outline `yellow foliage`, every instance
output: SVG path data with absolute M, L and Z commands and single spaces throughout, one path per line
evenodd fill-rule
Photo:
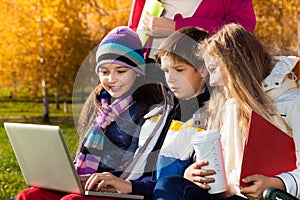
M 45 78 L 48 89 L 56 89 L 60 95 L 61 93 L 71 95 L 75 78 L 79 68 L 84 60 L 104 36 L 108 32 L 115 27 L 121 25 L 127 25 L 128 20 L 131 7 L 132 0 L 88 0 L 84 1 L 72 0 L 32 0 L 28 1 L 18 0 L 0 0 L 0 77 L 0 86 L 8 88 L 12 91 L 18 92 L 21 89 L 30 87 L 32 91 L 37 94 L 41 94 L 41 81 Z M 257 25 L 254 33 L 266 44 L 271 45 L 275 48 L 280 49 L 279 54 L 297 54 L 298 34 L 297 29 L 298 25 L 297 18 L 299 11 L 298 0 L 271 0 L 267 1 L 253 0 L 254 7 L 257 18 Z M 88 61 L 89 65 L 93 67 L 94 61 Z
M 276 50 L 278 54 L 285 55 L 297 55 L 298 33 L 298 21 L 299 9 L 298 0 L 268 0 L 270 1 L 253 0 L 253 4 L 256 15 L 257 21 L 257 25 L 255 29 L 255 33 L 265 44 L 269 45 Z
M 94 0 L 81 1 L 73 0 L 33 0 L 29 1 L 13 0 L 0 0 L 0 56 L 1 60 L 0 67 L 0 73 L 1 77 L 0 86 L 8 88 L 13 92 L 30 87 L 33 92 L 37 94 L 41 94 L 41 83 L 43 78 L 46 81 L 48 89 L 53 88 L 61 94 L 71 94 L 75 77 L 80 66 L 84 59 L 108 31 L 118 25 L 126 25 L 131 5 L 131 1 L 120 1 L 110 0 L 106 1 Z

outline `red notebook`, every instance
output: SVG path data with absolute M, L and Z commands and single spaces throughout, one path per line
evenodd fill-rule
M 244 187 L 249 185 L 244 184 L 241 180 L 246 177 L 250 175 L 257 174 L 261 174 L 267 176 L 273 176 L 285 172 L 291 171 L 296 168 L 296 164 L 295 145 L 292 137 L 291 137 L 272 124 L 254 111 L 253 110 L 249 124 L 248 137 L 245 144 L 244 152 L 241 171 L 240 180 L 240 185 Z

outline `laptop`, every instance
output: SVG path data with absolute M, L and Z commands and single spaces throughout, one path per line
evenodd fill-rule
M 252 111 L 250 120 L 249 125 L 248 133 L 248 137 L 245 143 L 241 172 L 240 178 L 240 185 L 245 187 L 250 185 L 245 184 L 241 180 L 242 179 L 250 175 L 256 174 L 260 174 L 271 177 L 278 174 L 296 169 L 296 164 L 295 145 L 292 137 L 291 137 L 254 111 Z
M 13 149 L 22 173 L 25 181 L 28 186 L 41 188 L 63 192 L 103 197 L 108 197 L 128 199 L 144 199 L 143 195 L 124 194 L 101 191 L 100 192 L 94 191 L 84 191 L 83 187 L 79 179 L 79 177 L 76 171 L 63 135 L 62 131 L 59 126 L 16 123 L 5 122 L 4 126 L 10 142 Z

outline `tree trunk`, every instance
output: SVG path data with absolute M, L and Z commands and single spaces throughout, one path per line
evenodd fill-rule
M 44 123 L 48 123 L 50 122 L 49 111 L 48 91 L 47 89 L 45 77 L 44 72 L 45 74 L 44 65 L 45 61 L 44 56 L 44 49 L 42 44 L 44 40 L 43 33 L 43 7 L 42 0 L 40 0 L 40 16 L 39 20 L 40 36 L 41 41 L 40 42 L 40 60 L 42 76 L 42 86 L 43 104 L 43 121 Z
M 13 98 L 13 93 L 11 89 L 9 90 L 9 94 L 8 98 L 11 99 Z
M 67 100 L 67 96 L 65 93 L 64 98 L 64 105 L 63 103 L 64 107 L 64 113 L 68 113 L 68 107 Z
M 49 111 L 49 106 L 48 95 L 48 91 L 47 89 L 45 80 L 43 78 L 42 82 L 43 98 L 43 121 L 44 123 L 48 123 L 50 122 Z
M 60 110 L 60 106 L 59 97 L 56 87 L 55 89 L 54 94 L 55 95 L 55 99 L 56 109 L 59 110 Z
M 85 94 L 84 87 L 81 87 L 81 102 L 84 103 L 85 101 Z

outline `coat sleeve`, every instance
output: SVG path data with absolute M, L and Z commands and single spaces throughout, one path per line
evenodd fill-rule
M 146 0 L 133 0 L 131 10 L 129 19 L 128 24 L 128 25 L 131 29 L 136 30 L 136 29 L 138 26 L 139 22 L 143 9 L 144 5 Z
M 292 94 L 294 95 L 290 95 L 290 99 L 294 99 L 294 103 L 291 102 L 287 103 L 288 112 L 289 118 L 287 121 L 289 121 L 292 129 L 293 131 L 293 137 L 295 144 L 296 149 L 297 165 L 297 169 L 294 170 L 290 172 L 284 173 L 277 175 L 284 183 L 287 192 L 297 197 L 298 198 L 300 198 L 300 126 L 299 122 L 300 110 L 300 98 L 299 91 L 298 89 Z
M 157 182 L 152 180 L 151 176 L 150 176 L 141 177 L 141 178 L 137 180 L 132 180 L 130 181 L 132 185 L 132 193 L 134 194 L 147 196 L 151 196 L 153 195 L 153 191 L 156 183 Z
M 211 34 L 215 33 L 215 32 L 225 24 L 232 23 L 232 22 L 240 24 L 246 29 L 251 32 L 253 32 L 256 24 L 256 19 L 254 11 L 251 0 L 227 0 L 207 1 L 203 0 L 203 1 L 197 9 L 192 17 L 183 18 L 180 14 L 175 15 L 174 20 L 176 23 L 175 29 L 177 30 L 183 27 L 190 26 L 197 26 L 206 30 Z

